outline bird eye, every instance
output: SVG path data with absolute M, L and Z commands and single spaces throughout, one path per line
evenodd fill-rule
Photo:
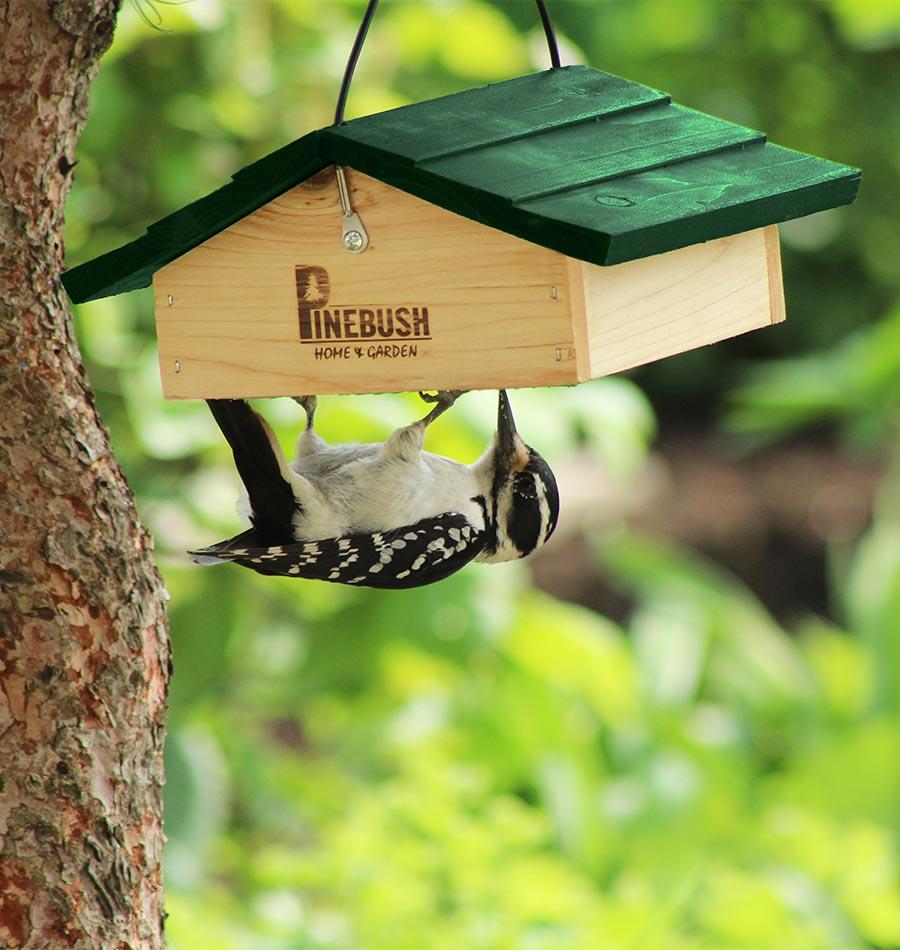
M 527 472 L 516 476 L 513 487 L 513 491 L 516 496 L 524 499 L 537 498 L 537 488 L 534 475 Z

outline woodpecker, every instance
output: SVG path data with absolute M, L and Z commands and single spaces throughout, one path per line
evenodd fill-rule
M 453 404 L 460 392 L 443 392 L 422 398 L 435 405 L 425 417 L 395 431 L 384 443 L 328 445 L 314 430 L 316 396 L 295 398 L 306 412 L 306 426 L 297 441 L 295 458 L 289 464 L 269 424 L 243 400 L 215 399 L 206 401 L 230 447 L 246 492 L 250 528 L 229 539 L 189 554 L 197 564 L 232 562 L 267 575 L 286 575 L 382 589 L 401 589 L 425 585 L 443 579 L 473 560 L 492 563 L 522 558 L 546 542 L 557 524 L 559 500 L 555 477 L 544 459 L 520 439 L 505 391 L 499 391 L 497 431 L 485 453 L 470 466 L 422 450 L 426 428 Z

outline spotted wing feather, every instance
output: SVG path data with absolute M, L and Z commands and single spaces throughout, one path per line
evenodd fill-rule
M 263 574 L 289 576 L 384 589 L 403 589 L 426 585 L 442 579 L 459 570 L 475 557 L 484 547 L 484 537 L 463 514 L 449 513 L 382 533 L 360 534 L 267 547 L 253 546 L 242 541 L 252 541 L 252 531 L 202 550 L 189 552 L 196 561 L 207 564 L 217 561 L 231 561 Z

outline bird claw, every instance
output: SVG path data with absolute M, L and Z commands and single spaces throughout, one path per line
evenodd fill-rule
M 461 390 L 448 390 L 444 391 L 437 391 L 434 395 L 424 392 L 419 392 L 420 398 L 425 402 L 433 405 L 431 411 L 419 422 L 426 427 L 429 425 L 454 404 L 457 398 L 466 391 Z
M 431 404 L 440 404 L 448 408 L 453 405 L 457 398 L 467 392 L 463 390 L 446 390 L 444 391 L 436 391 L 435 394 L 419 391 L 418 396 L 425 402 Z

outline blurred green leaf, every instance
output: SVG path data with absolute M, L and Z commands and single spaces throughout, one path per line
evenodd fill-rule
M 837 421 L 868 444 L 877 443 L 886 429 L 893 430 L 900 411 L 900 308 L 899 304 L 876 326 L 860 330 L 829 351 L 816 353 L 792 360 L 782 359 L 758 366 L 747 373 L 747 381 L 731 394 L 731 406 L 725 418 L 725 425 L 736 432 L 753 435 L 772 441 L 793 430 L 825 421 Z
M 722 570 L 682 551 L 634 534 L 624 534 L 603 541 L 597 549 L 601 562 L 624 584 L 638 592 L 644 605 L 640 610 L 652 612 L 656 616 L 645 620 L 641 614 L 637 626 L 659 623 L 685 627 L 681 636 L 687 639 L 699 637 L 711 639 L 710 655 L 707 661 L 707 687 L 714 694 L 730 693 L 732 702 L 741 699 L 754 707 L 784 713 L 805 702 L 811 696 L 811 684 L 808 672 L 796 648 L 752 595 Z

